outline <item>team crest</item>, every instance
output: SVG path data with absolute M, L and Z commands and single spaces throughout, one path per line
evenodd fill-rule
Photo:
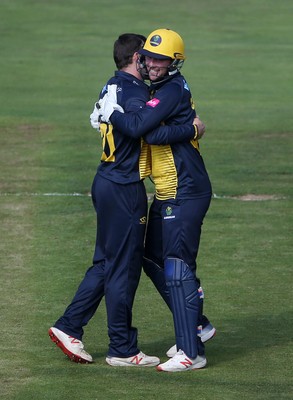
M 150 43 L 151 45 L 156 47 L 157 46 L 161 44 L 162 40 L 161 36 L 157 35 L 155 35 L 150 39 Z
M 169 205 L 166 209 L 166 211 L 165 211 L 167 216 L 170 216 L 172 213 L 172 209 Z
M 165 220 L 172 220 L 176 218 L 176 216 L 177 215 L 173 214 L 173 210 L 171 206 L 167 206 L 165 210 L 165 216 L 162 218 Z

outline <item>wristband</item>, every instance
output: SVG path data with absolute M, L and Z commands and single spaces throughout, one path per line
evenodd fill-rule
M 193 140 L 196 140 L 198 136 L 198 126 L 195 124 L 193 125 L 195 130 L 195 134 Z

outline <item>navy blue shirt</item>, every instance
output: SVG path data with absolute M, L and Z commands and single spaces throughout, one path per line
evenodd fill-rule
M 105 124 L 101 124 L 102 137 L 103 143 L 103 154 L 101 163 L 98 168 L 98 173 L 108 179 L 118 183 L 130 183 L 140 181 L 141 179 L 139 171 L 139 160 L 141 148 L 141 141 L 140 137 L 132 137 L 122 134 L 118 128 Z M 109 80 L 101 92 L 100 97 L 101 99 L 107 91 L 107 85 L 113 84 L 117 85 L 117 103 L 123 108 L 126 113 L 136 111 L 141 107 L 144 107 L 149 98 L 149 88 L 143 81 L 136 78 L 131 74 L 121 71 L 116 71 L 114 76 Z

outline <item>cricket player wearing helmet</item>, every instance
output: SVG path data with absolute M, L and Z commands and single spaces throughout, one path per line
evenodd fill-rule
M 165 291 L 166 301 L 170 303 L 174 321 L 177 351 L 171 359 L 157 366 L 158 371 L 177 372 L 203 368 L 207 363 L 204 346 L 195 328 L 200 324 L 202 308 L 200 284 L 196 274 L 196 260 L 198 252 L 203 221 L 210 204 L 212 190 L 210 180 L 200 153 L 198 144 L 199 130 L 197 125 L 194 136 L 191 140 L 157 146 L 148 133 L 160 123 L 170 126 L 192 123 L 196 114 L 189 86 L 180 71 L 185 59 L 184 43 L 179 34 L 169 29 L 158 29 L 149 35 L 143 47 L 139 52 L 145 59 L 144 63 L 151 82 L 150 88 L 152 97 L 145 107 L 134 113 L 122 113 L 112 108 L 105 117 L 121 132 L 136 137 L 144 135 L 145 140 L 151 144 L 151 169 L 156 191 L 155 197 L 149 211 L 148 223 L 145 246 L 144 269 L 159 288 L 158 280 L 162 283 L 160 290 L 161 294 Z M 164 273 L 164 282 L 160 279 Z

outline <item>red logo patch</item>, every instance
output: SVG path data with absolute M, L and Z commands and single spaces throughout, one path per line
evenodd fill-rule
M 141 357 L 140 359 L 138 356 L 137 354 L 136 357 L 135 355 L 131 361 L 132 365 L 133 364 L 139 365 L 143 358 Z
M 160 103 L 160 100 L 156 98 L 154 98 L 152 99 L 146 103 L 148 105 L 154 108 L 155 107 Z

